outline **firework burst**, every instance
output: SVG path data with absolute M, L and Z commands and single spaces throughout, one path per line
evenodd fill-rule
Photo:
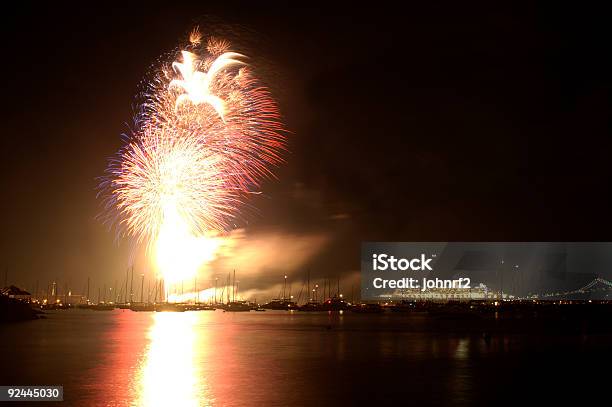
M 270 168 L 280 163 L 285 141 L 277 107 L 270 94 L 253 75 L 246 56 L 230 50 L 229 42 L 212 39 L 204 43 L 198 29 L 191 32 L 189 44 L 157 68 L 142 94 L 134 131 L 126 139 L 126 144 L 110 162 L 100 187 L 105 204 L 105 220 L 115 226 L 119 236 L 127 236 L 155 251 L 162 273 L 167 279 L 173 273 L 182 277 L 190 272 L 183 270 L 169 272 L 170 267 L 197 269 L 198 254 L 206 244 L 200 244 L 206 236 L 230 229 L 247 194 L 257 191 L 261 180 L 272 175 Z

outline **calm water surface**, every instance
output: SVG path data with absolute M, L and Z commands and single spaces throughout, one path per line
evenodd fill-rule
M 272 312 L 230 313 L 210 311 L 176 313 L 70 310 L 50 312 L 47 319 L 0 326 L 0 354 L 3 363 L 1 385 L 63 385 L 65 401 L 60 405 L 93 406 L 250 406 L 391 404 L 398 405 L 474 405 L 509 404 L 514 401 L 560 399 L 606 385 L 608 377 L 593 370 L 594 362 L 609 367 L 612 341 L 608 335 L 545 334 L 495 334 L 486 339 L 479 330 L 463 330 L 460 322 L 442 326 L 427 315 L 369 315 Z

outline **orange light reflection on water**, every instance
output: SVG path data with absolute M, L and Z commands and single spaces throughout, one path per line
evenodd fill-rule
M 137 395 L 135 405 L 142 406 L 199 406 L 212 404 L 209 395 L 209 386 L 205 381 L 201 369 L 202 350 L 207 348 L 206 338 L 198 334 L 196 327 L 198 320 L 198 314 L 193 312 L 175 313 L 158 312 L 153 314 L 154 322 L 148 333 L 149 345 L 138 370 L 137 377 L 136 391 Z

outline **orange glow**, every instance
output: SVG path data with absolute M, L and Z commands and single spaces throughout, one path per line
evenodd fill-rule
M 198 270 L 201 265 L 214 259 L 217 251 L 221 245 L 223 239 L 212 235 L 195 237 L 192 233 L 188 225 L 172 205 L 164 213 L 165 217 L 156 244 L 156 261 L 159 273 L 167 284 L 174 284 L 186 280 L 191 280 L 195 277 Z
M 200 290 L 199 293 L 194 291 L 186 292 L 182 294 L 176 293 L 168 293 L 168 302 L 177 303 L 192 303 L 196 301 L 203 303 L 210 303 L 214 302 L 215 292 L 215 288 L 207 288 L 209 289 Z M 220 302 L 226 298 L 221 298 L 221 293 L 226 291 L 221 291 L 231 289 L 231 287 L 217 287 L 217 300 Z
M 137 397 L 135 405 L 144 406 L 192 406 L 211 405 L 208 384 L 204 381 L 199 362 L 201 349 L 206 348 L 205 338 L 198 337 L 196 327 L 199 318 L 197 313 L 185 312 L 187 313 L 157 313 L 153 314 L 154 322 L 148 334 L 150 342 L 145 358 L 138 372 Z

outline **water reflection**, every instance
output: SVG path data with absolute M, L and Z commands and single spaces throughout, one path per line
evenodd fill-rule
M 192 406 L 211 405 L 209 389 L 202 373 L 202 350 L 207 347 L 206 338 L 197 327 L 198 323 L 198 314 L 190 312 L 184 313 L 153 313 L 153 323 L 148 333 L 149 345 L 139 367 L 137 375 L 136 394 L 137 399 L 133 405 L 144 406 Z
M 345 315 L 340 319 L 324 314 L 270 312 L 260 313 L 189 312 L 179 313 L 150 313 L 118 310 L 105 313 L 75 310 L 49 314 L 49 318 L 0 330 L 0 352 L 15 361 L 7 371 L 6 383 L 56 383 L 64 386 L 65 405 L 74 406 L 164 406 L 215 405 L 237 407 L 260 405 L 293 405 L 326 406 L 376 404 L 391 404 L 400 400 L 418 405 L 483 405 L 501 395 L 522 397 L 527 390 L 538 390 L 542 379 L 541 369 L 523 369 L 531 362 L 555 371 L 570 369 L 588 372 L 585 362 L 596 358 L 608 366 L 610 336 L 590 337 L 586 344 L 581 336 L 495 334 L 488 338 L 480 331 L 455 333 L 456 323 L 436 320 L 419 315 Z M 584 373 L 578 376 L 553 376 L 566 387 L 578 380 L 580 385 L 602 385 L 605 376 Z M 508 393 L 506 384 L 518 381 L 525 391 Z M 569 359 L 558 359 L 562 352 Z

